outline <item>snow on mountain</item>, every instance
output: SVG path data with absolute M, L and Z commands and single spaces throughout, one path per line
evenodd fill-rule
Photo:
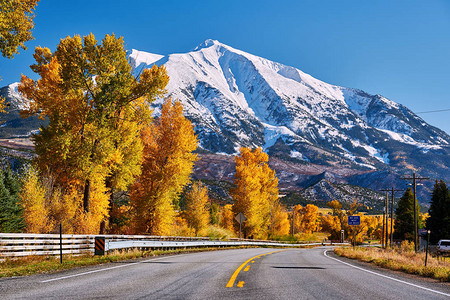
M 182 102 L 187 116 L 194 122 L 203 149 L 218 153 L 236 153 L 241 146 L 261 146 L 271 153 L 308 162 L 334 164 L 350 164 L 368 170 L 405 161 L 404 155 L 418 151 L 424 154 L 429 151 L 448 151 L 450 137 L 442 131 L 428 124 L 405 107 L 380 95 L 371 95 L 361 90 L 337 86 L 323 82 L 295 68 L 278 63 L 238 50 L 214 40 L 207 40 L 190 52 L 164 56 L 133 50 L 130 56 L 137 70 L 157 64 L 164 64 L 170 77 L 167 88 L 169 96 Z M 161 101 L 154 103 L 157 112 Z

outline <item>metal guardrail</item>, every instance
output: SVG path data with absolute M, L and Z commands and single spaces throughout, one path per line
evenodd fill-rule
M 144 240 L 140 241 L 105 241 L 105 251 L 117 249 L 134 248 L 180 248 L 213 247 L 223 247 L 246 246 L 261 246 L 284 247 L 314 246 L 323 245 L 323 243 L 293 244 L 274 242 L 245 241 L 188 241 L 184 242 L 170 241 L 147 241 Z

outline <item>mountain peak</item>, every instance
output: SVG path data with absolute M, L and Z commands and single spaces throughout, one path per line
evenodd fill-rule
M 221 43 L 217 40 L 212 39 L 208 39 L 206 40 L 196 47 L 195 47 L 194 51 L 201 50 L 201 49 L 210 47 L 214 45 L 221 45 Z

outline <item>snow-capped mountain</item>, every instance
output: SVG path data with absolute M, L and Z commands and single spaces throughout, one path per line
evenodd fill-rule
M 238 50 L 214 40 L 208 40 L 190 52 L 165 56 L 134 50 L 129 53 L 137 71 L 158 64 L 164 64 L 170 77 L 167 89 L 169 96 L 182 102 L 187 115 L 195 124 L 202 148 L 217 153 L 236 153 L 241 146 L 260 146 L 273 155 L 303 162 L 372 170 L 388 167 L 421 169 L 430 163 L 439 165 L 442 172 L 447 172 L 446 177 L 450 176 L 448 167 L 450 136 L 427 123 L 407 108 L 380 95 L 371 95 L 361 90 L 337 86 L 323 82 L 295 68 L 278 63 Z M 438 155 L 437 162 L 430 162 L 428 158 L 433 154 Z M 157 112 L 160 102 L 154 104 Z
M 327 181 L 337 184 L 352 184 L 377 190 L 388 187 L 405 188 L 407 182 L 400 179 L 400 175 L 410 175 L 414 171 L 423 176 L 429 176 L 427 190 L 419 190 L 423 197 L 420 201 L 428 201 L 434 178 L 450 182 L 450 135 L 428 124 L 406 107 L 379 95 L 371 95 L 361 90 L 333 85 L 318 80 L 298 69 L 275 62 L 238 50 L 214 40 L 208 40 L 190 52 L 163 56 L 133 49 L 128 55 L 137 73 L 153 64 L 165 65 L 170 78 L 167 88 L 167 95 L 182 102 L 187 116 L 195 125 L 201 147 L 206 151 L 196 165 L 195 174 L 196 178 L 232 181 L 234 167 L 232 157 L 217 154 L 235 154 L 241 146 L 262 147 L 271 155 L 271 166 L 275 169 L 280 180 L 280 187 L 285 190 L 305 189 L 322 184 L 315 189 L 322 190 Z M 22 104 L 16 83 L 1 89 L 1 94 L 11 103 L 8 114 L 1 117 L 5 122 L 0 129 L 0 137 L 23 135 L 39 128 L 37 118 L 21 119 L 18 113 Z M 158 114 L 162 99 L 152 104 Z

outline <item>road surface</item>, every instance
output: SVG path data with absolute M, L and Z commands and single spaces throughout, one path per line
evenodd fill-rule
M 0 299 L 182 299 L 343 299 L 450 299 L 450 284 L 433 281 L 367 267 L 356 262 L 336 257 L 328 247 L 310 249 L 275 249 L 263 248 L 241 249 L 194 253 L 146 259 L 138 261 L 113 263 L 52 274 L 45 274 L 22 277 L 0 279 Z

